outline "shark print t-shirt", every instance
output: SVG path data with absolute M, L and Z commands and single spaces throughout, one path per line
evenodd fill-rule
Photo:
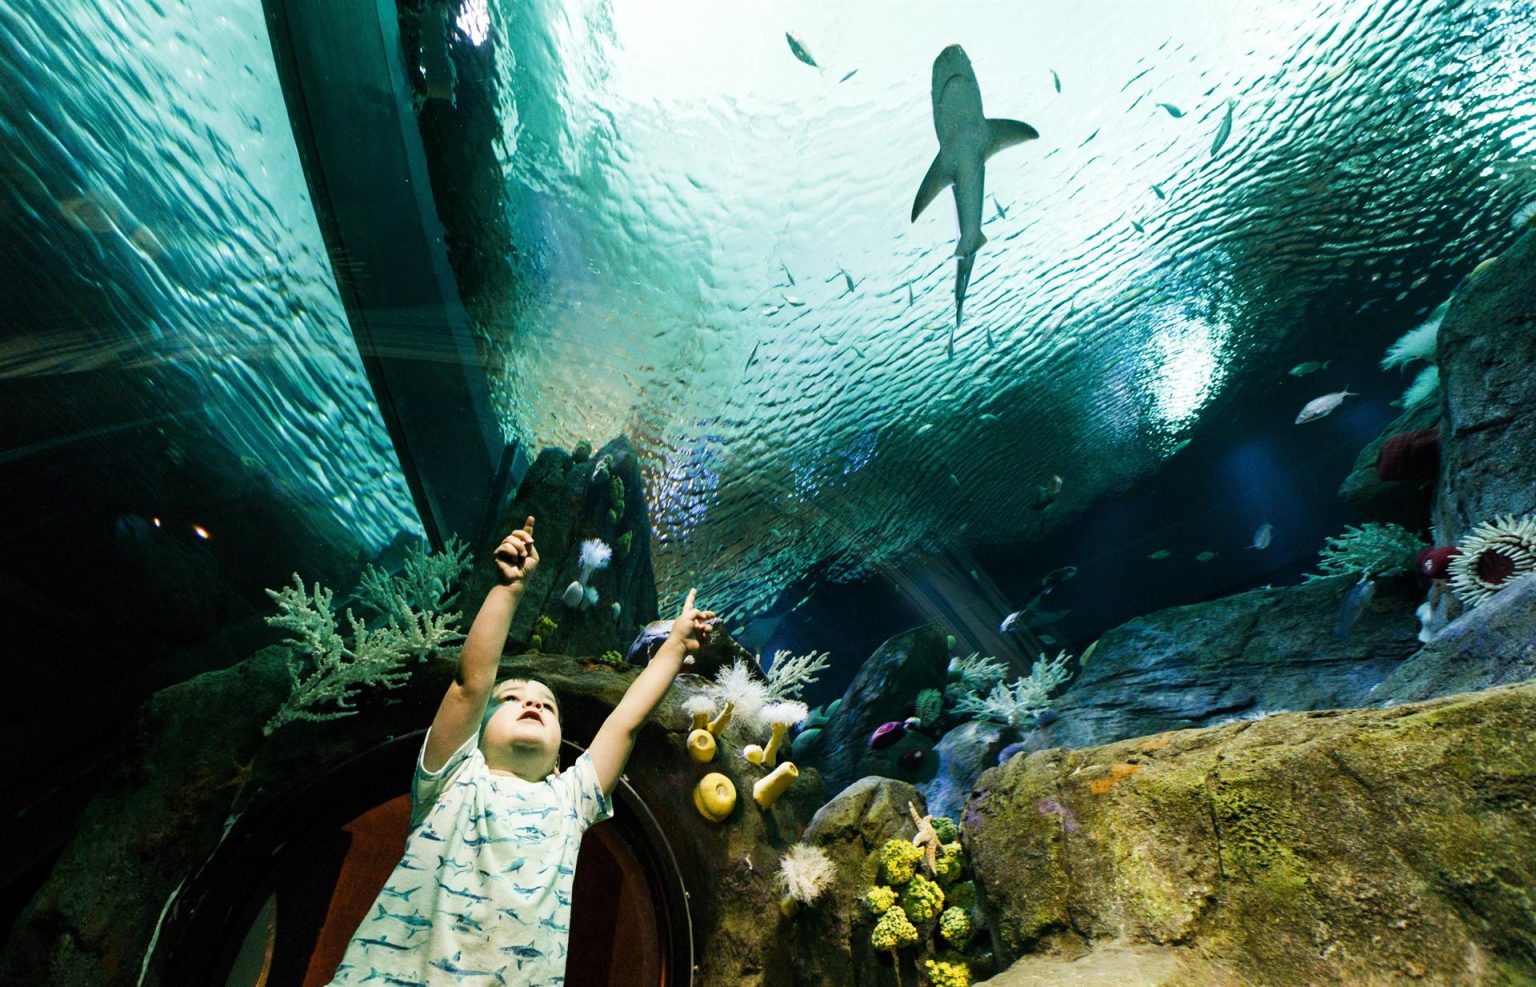
M 592 759 L 584 752 L 570 768 L 536 783 L 489 771 L 475 735 L 459 748 L 438 772 L 424 771 L 425 741 L 418 757 L 412 788 L 412 818 L 405 853 L 350 942 L 332 984 L 411 985 L 558 987 L 564 983 L 574 869 L 584 831 L 612 815 L 611 801 L 602 793 Z

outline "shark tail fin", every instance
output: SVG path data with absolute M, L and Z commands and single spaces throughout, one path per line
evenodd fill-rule
M 952 178 L 941 164 L 941 157 L 936 155 L 921 183 L 914 201 L 910 221 L 915 221 L 940 192 L 951 184 Z
M 1008 119 L 988 119 L 989 139 L 986 154 L 987 158 L 1006 148 L 1031 140 L 1038 139 L 1039 135 L 1035 129 L 1026 123 Z

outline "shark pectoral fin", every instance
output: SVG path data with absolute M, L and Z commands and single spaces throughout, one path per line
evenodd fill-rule
M 988 119 L 989 141 L 985 156 L 989 158 L 1001 150 L 1031 140 L 1038 139 L 1039 134 L 1033 127 L 1020 121 L 1005 119 Z
M 952 177 L 941 165 L 941 155 L 936 155 L 921 183 L 914 202 L 910 221 L 915 221 L 918 217 L 937 196 L 941 191 L 952 183 Z

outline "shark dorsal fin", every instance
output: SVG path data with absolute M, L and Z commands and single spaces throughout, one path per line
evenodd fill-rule
M 1031 140 L 1038 139 L 1039 134 L 1033 127 L 1021 121 L 1006 119 L 988 119 L 989 139 L 985 157 L 989 158 L 1001 150 Z
M 936 155 L 921 183 L 914 202 L 910 221 L 915 221 L 918 217 L 937 196 L 941 191 L 952 183 L 953 177 L 941 164 L 941 155 Z

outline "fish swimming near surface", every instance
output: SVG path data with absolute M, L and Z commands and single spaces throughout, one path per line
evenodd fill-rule
M 913 204 L 910 220 L 914 221 L 944 189 L 952 186 L 960 231 L 956 248 L 955 327 L 962 322 L 964 300 L 977 252 L 987 241 L 981 230 L 986 159 L 1004 149 L 1040 137 L 1037 131 L 1025 122 L 1007 119 L 989 119 L 984 116 L 979 88 L 969 58 L 959 45 L 951 45 L 942 50 L 933 63 L 931 91 L 933 116 L 939 149 L 920 185 Z M 949 350 L 953 350 L 953 333 L 951 329 Z
M 1254 550 L 1263 550 L 1268 548 L 1271 544 L 1273 533 L 1273 525 L 1267 522 L 1260 525 L 1255 531 L 1252 542 L 1248 547 Z
M 1055 569 L 1042 578 L 1041 585 L 1047 588 L 1053 588 L 1075 577 L 1078 572 L 1077 566 L 1067 565 Z
M 1195 556 L 1195 560 L 1202 563 L 1210 561 L 1216 558 L 1218 554 L 1216 551 L 1202 551 Z
M 1167 549 L 1159 549 L 1147 555 L 1147 559 L 1158 561 L 1165 560 L 1171 557 L 1172 553 Z
M 820 68 L 805 43 L 792 32 L 786 32 L 785 36 L 790 49 L 796 59 L 811 67 Z
M 1327 394 L 1314 399 L 1306 404 L 1301 410 L 1293 423 L 1298 425 L 1326 417 L 1338 408 L 1347 396 L 1358 396 L 1357 392 L 1350 392 L 1346 390 Z
M 1326 369 L 1332 361 L 1310 361 L 1301 363 L 1295 366 L 1288 372 L 1290 376 L 1299 377 L 1303 377 L 1322 370 Z
M 1373 600 L 1376 592 L 1376 585 L 1369 573 L 1365 573 L 1360 580 L 1346 594 L 1341 603 L 1334 633 L 1338 638 L 1347 638 Z
M 1030 505 L 1034 510 L 1041 511 L 1053 504 L 1063 489 L 1063 478 L 1058 475 L 1053 475 L 1049 483 L 1044 485 L 1037 485 L 1037 496 Z
M 1055 91 L 1059 93 L 1062 91 L 1060 78 L 1058 74 L 1053 68 L 1049 70 L 1052 79 Z
M 1157 105 L 1168 113 L 1170 117 L 1177 119 L 1183 117 L 1184 113 L 1180 108 L 1173 104 L 1164 102 Z
M 1234 100 L 1228 98 L 1224 117 L 1219 126 L 1213 141 L 1210 154 L 1214 157 L 1218 154 L 1231 134 L 1234 104 Z

